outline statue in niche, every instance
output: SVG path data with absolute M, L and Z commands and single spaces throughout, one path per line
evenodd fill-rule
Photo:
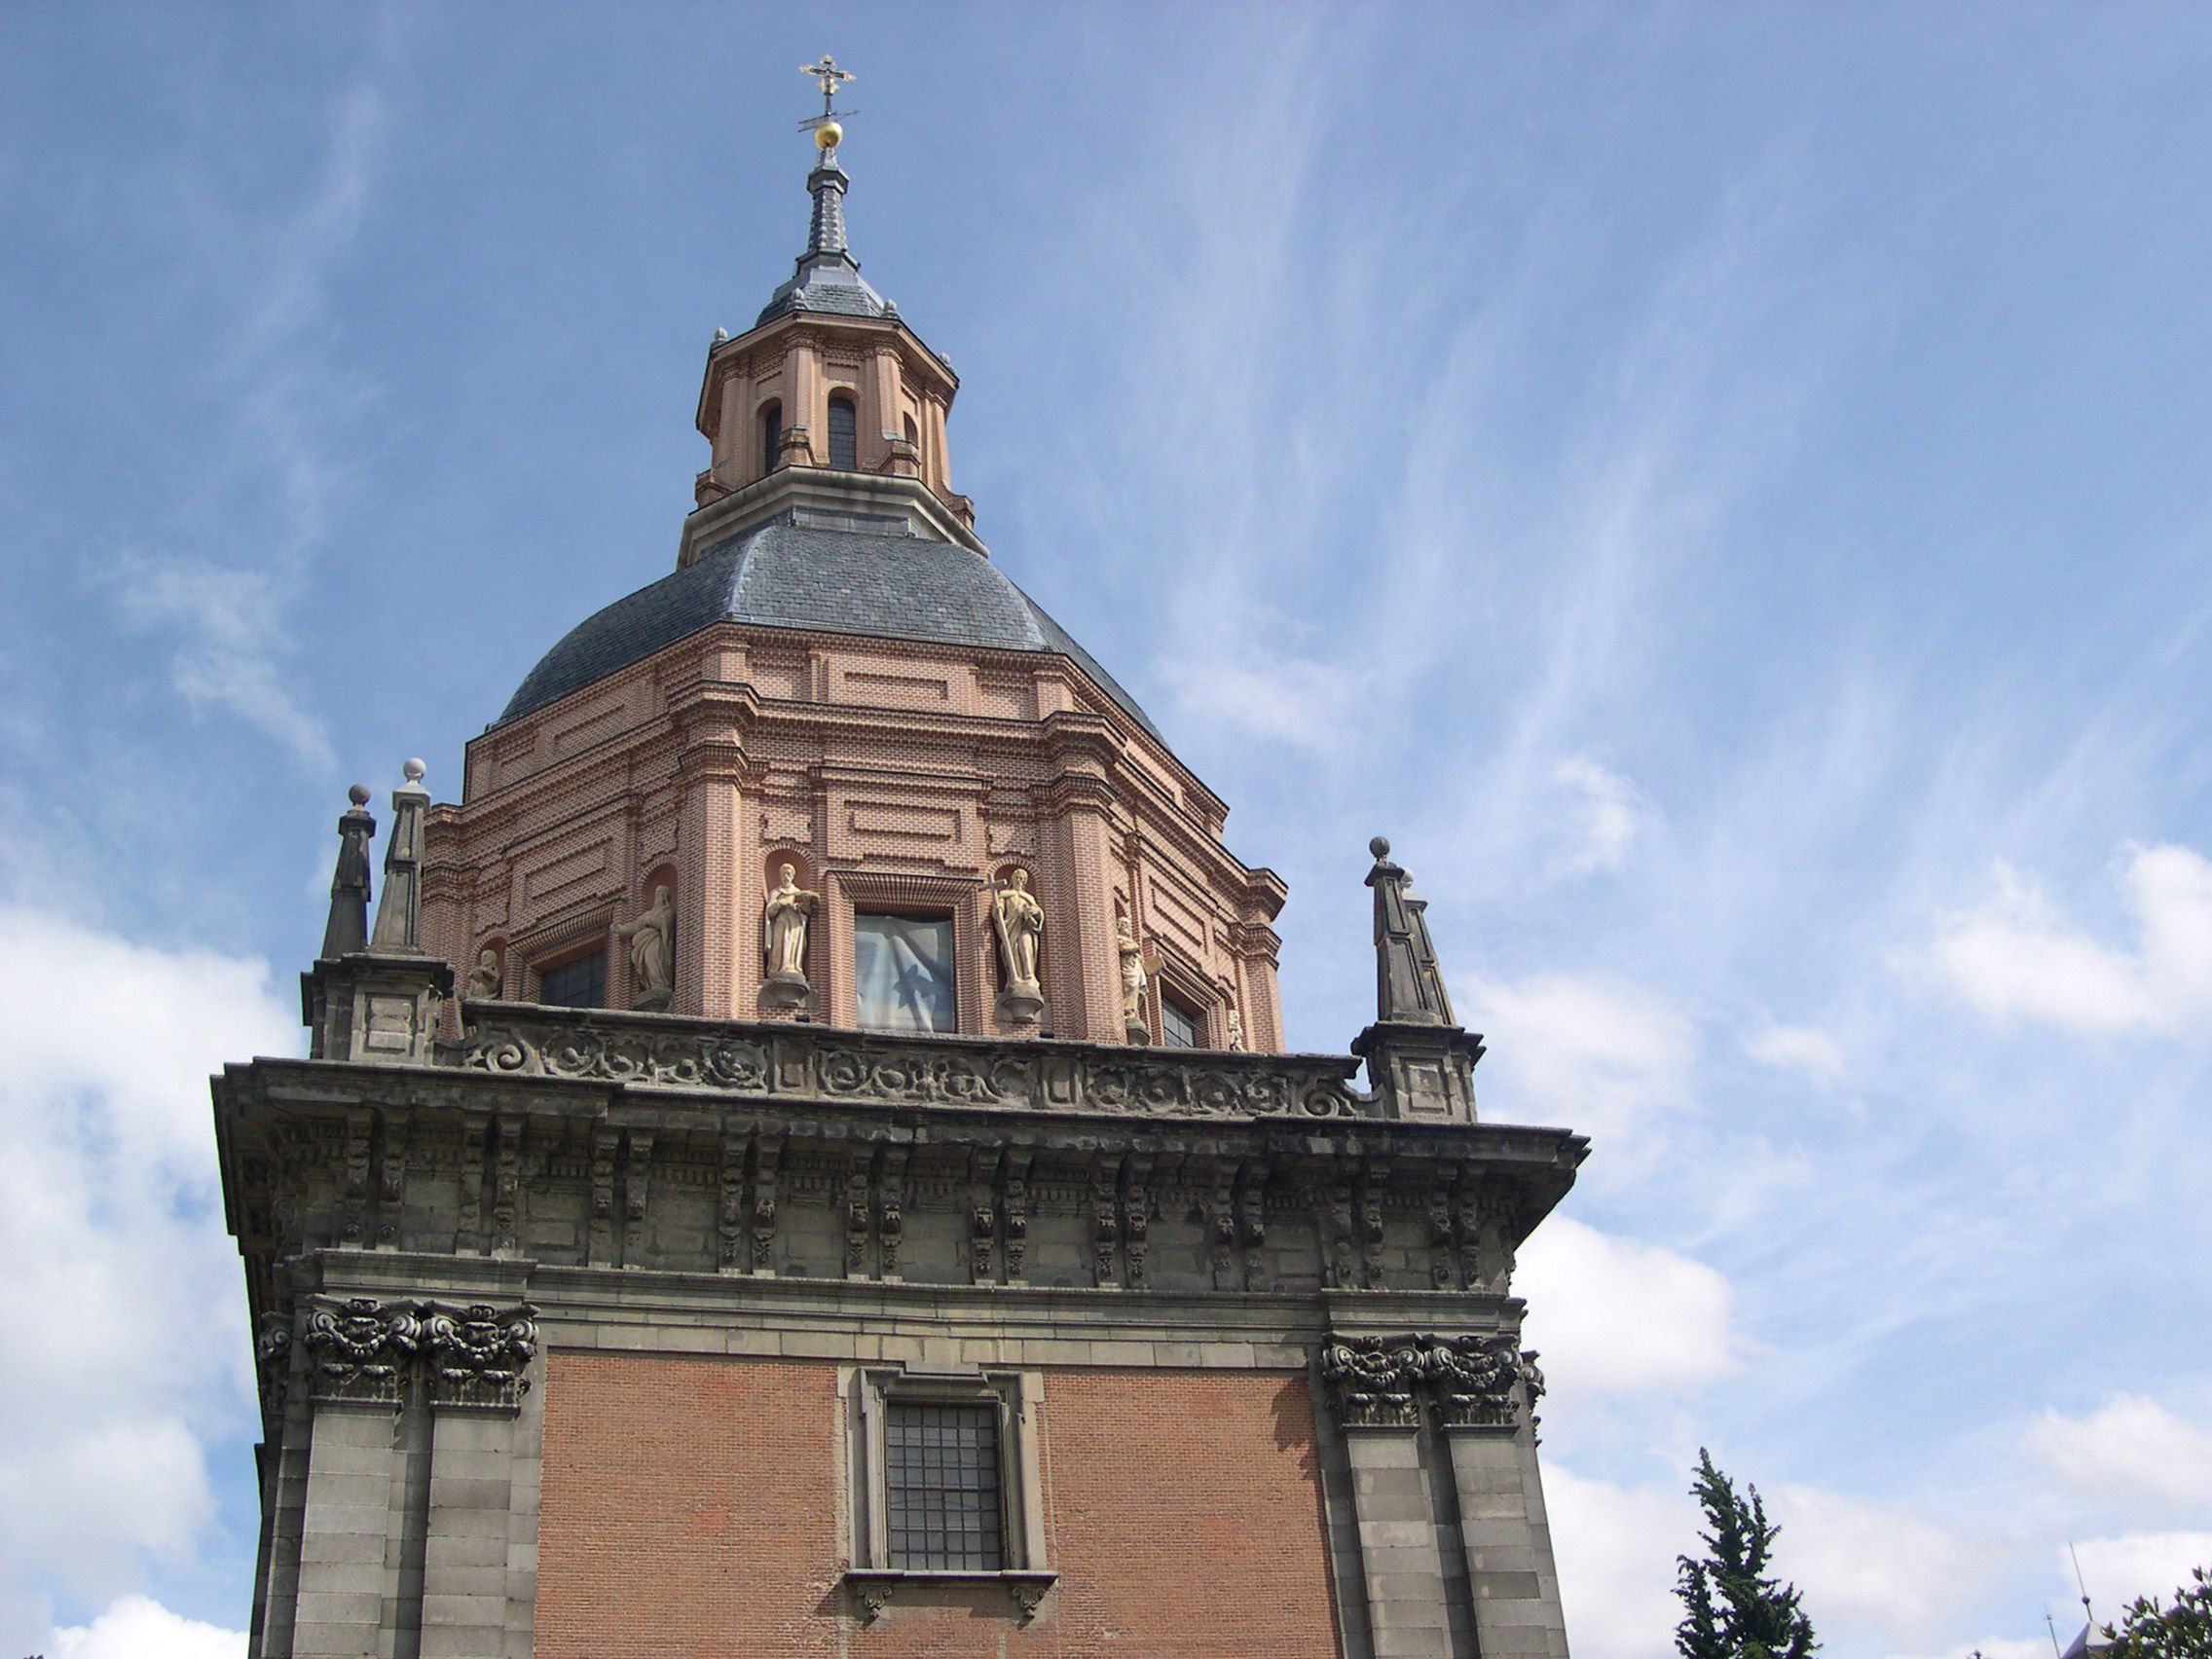
M 1128 920 L 1117 919 L 1116 944 L 1123 994 L 1125 1039 L 1133 1044 L 1150 1043 L 1150 1028 L 1144 1017 L 1144 996 L 1152 977 L 1157 972 L 1161 959 L 1160 947 L 1150 939 L 1141 942 L 1132 936 Z
M 1239 1010 L 1233 1005 L 1226 1009 L 1226 1048 L 1233 1051 L 1244 1051 L 1247 1046 Z
M 785 858 L 776 865 L 776 881 L 765 897 L 763 920 L 763 943 L 767 972 L 761 994 L 764 1003 L 774 1008 L 794 1009 L 805 1003 L 811 991 L 804 971 L 809 921 L 821 903 L 821 895 L 797 885 L 795 862 Z
M 480 951 L 477 961 L 468 972 L 466 981 L 466 994 L 472 1000 L 496 1000 L 498 996 L 503 982 L 498 953 L 495 948 L 487 947 Z
M 669 885 L 655 884 L 652 905 L 634 920 L 613 929 L 616 938 L 629 942 L 631 955 L 633 1007 L 644 1010 L 667 1008 L 673 989 L 673 935 L 674 913 Z
M 1007 982 L 999 997 L 1002 1012 L 1017 1023 L 1034 1022 L 1042 1011 L 1044 1000 L 1039 980 L 1041 950 L 1045 922 L 1044 909 L 1028 889 L 1029 872 L 1018 866 L 1011 870 L 1006 882 L 996 887 L 992 907 L 993 921 Z

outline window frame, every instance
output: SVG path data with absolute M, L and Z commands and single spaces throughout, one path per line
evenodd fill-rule
M 608 959 L 607 941 L 603 939 L 591 947 L 570 951 L 551 960 L 532 963 L 534 1001 L 542 1007 L 575 1010 L 606 1010 L 610 1008 Z M 545 983 L 547 977 L 568 968 L 596 959 L 599 964 L 599 1000 L 593 1004 L 552 1003 L 545 1000 Z
M 1207 1049 L 1208 1023 L 1206 1015 L 1195 1009 L 1187 998 L 1163 985 L 1160 997 L 1161 1044 L 1162 1048 L 1200 1051 Z M 1190 1029 L 1191 1039 L 1188 1044 L 1174 1043 L 1169 1036 L 1169 1020 L 1170 1011 L 1181 1017 Z
M 840 1381 L 846 1400 L 845 1501 L 850 1562 L 843 1575 L 866 1623 L 877 1619 L 902 1584 L 1003 1585 L 1017 1622 L 1026 1624 L 1058 1575 L 1047 1560 L 1039 1440 L 1043 1388 L 1042 1372 L 901 1365 L 849 1367 Z M 994 1570 L 900 1567 L 891 1561 L 889 1528 L 888 1428 L 890 1408 L 896 1405 L 987 1406 L 994 1412 L 997 1430 L 1001 1566 Z
M 961 1033 L 964 999 L 961 986 L 962 951 L 962 930 L 957 912 L 921 905 L 910 907 L 856 901 L 850 912 L 848 931 L 850 942 L 845 966 L 852 988 L 852 1022 L 856 1029 L 897 1038 L 927 1037 Z M 863 920 L 878 918 L 943 925 L 949 944 L 945 965 L 952 1003 L 952 1024 L 940 1029 L 867 1024 L 862 1017 L 859 948 Z
M 756 414 L 756 428 L 760 450 L 760 476 L 764 477 L 776 470 L 780 462 L 783 431 L 783 408 L 781 398 L 770 398 L 761 404 Z
M 858 396 L 843 387 L 831 392 L 827 401 L 825 440 L 826 464 L 832 470 L 859 471 L 859 440 L 860 409 Z M 844 435 L 849 438 L 851 447 L 840 461 L 838 414 L 841 406 L 851 416 L 850 431 Z

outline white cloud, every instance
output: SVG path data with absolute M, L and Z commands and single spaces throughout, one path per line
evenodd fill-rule
M 2212 1507 L 2212 1431 L 2182 1418 L 2145 1396 L 2121 1394 L 2112 1398 L 2094 1412 L 2079 1419 L 2048 1411 L 2028 1430 L 2026 1449 L 2074 1489 L 2093 1496 L 2123 1500 L 2151 1499 L 2196 1512 Z
M 1635 842 L 1643 834 L 1653 814 L 1646 800 L 1631 782 L 1587 757 L 1577 756 L 1563 761 L 1553 771 L 1553 782 L 1572 794 L 1576 830 L 1575 843 L 1561 856 L 1557 873 L 1570 875 L 1621 869 Z
M 56 1628 L 47 1646 L 47 1659 L 244 1659 L 247 1635 L 185 1618 L 139 1595 L 127 1595 L 117 1600 L 88 1626 Z
M 1489 1071 L 1511 1088 L 1513 1115 L 1523 1121 L 1562 1124 L 1597 1135 L 1625 1138 L 1659 1113 L 1688 1103 L 1688 1071 L 1697 1050 L 1696 1029 L 1669 1002 L 1641 988 L 1546 974 L 1512 982 L 1475 980 L 1461 992 L 1459 1005 L 1490 1042 Z
M 1543 1478 L 1565 1613 L 1574 1651 L 1584 1659 L 1659 1659 L 1673 1650 L 1673 1631 L 1681 1614 L 1674 1593 L 1677 1556 L 1694 1549 L 1697 1513 L 1685 1491 L 1624 1488 L 1603 1480 L 1582 1478 L 1556 1462 L 1546 1465 Z
M 200 952 L 166 952 L 131 944 L 51 914 L 0 905 L 0 1327 L 9 1337 L 0 1346 L 0 1649 L 43 1627 L 37 1597 L 48 1582 L 94 1599 L 126 1587 L 146 1556 L 185 1559 L 214 1512 L 202 1452 L 203 1437 L 250 1418 L 240 1268 L 220 1219 L 206 1076 L 227 1059 L 298 1050 L 296 1018 L 272 991 L 264 965 Z
M 283 744 L 308 767 L 327 771 L 336 761 L 323 724 L 304 711 L 284 685 L 277 663 L 292 647 L 280 619 L 281 607 L 274 580 L 264 571 L 216 568 L 197 560 L 119 559 L 113 578 L 125 623 L 143 631 L 171 630 L 181 638 L 170 663 L 172 685 L 197 709 L 217 708 L 238 716 L 252 727 Z
M 1610 1236 L 1568 1217 L 1553 1216 L 1538 1229 L 1520 1255 L 1515 1290 L 1530 1302 L 1529 1340 L 1540 1347 L 1548 1381 L 1563 1392 L 1632 1394 L 1696 1387 L 1737 1368 L 1741 1344 L 1732 1326 L 1732 1288 L 1718 1271 L 1655 1245 Z
M 2139 937 L 2132 950 L 2113 948 L 2065 924 L 2039 890 L 2005 864 L 1996 866 L 1997 891 L 1981 907 L 1939 915 L 1928 963 L 1972 1004 L 1991 1017 L 2039 1019 L 2079 1031 L 2175 1030 L 2200 1023 L 2212 1008 L 2212 864 L 2186 846 L 2164 845 L 2134 850 L 2123 877 Z
M 1935 1656 L 1934 1659 L 1972 1659 L 1978 1654 L 1981 1659 L 2044 1659 L 2052 1652 L 2047 1639 L 1986 1637 L 1978 1641 L 1958 1643 Z
M 1776 1547 L 1776 1568 L 1802 1590 L 1817 1626 L 1874 1628 L 1896 1641 L 1927 1642 L 1976 1598 L 1998 1558 L 1990 1545 L 1906 1506 L 1805 1487 L 1780 1486 L 1764 1493 L 1770 1517 L 1782 1529 Z
M 1742 1040 L 1744 1051 L 1757 1062 L 1779 1069 L 1796 1069 L 1822 1081 L 1833 1081 L 1841 1077 L 1846 1065 L 1841 1046 L 1828 1033 L 1817 1027 L 1771 1025 Z
M 2172 1531 L 2168 1532 L 2136 1532 L 2078 1542 L 2071 1560 L 2062 1549 L 2056 1559 L 2070 1583 L 2076 1558 L 2100 1621 L 2116 1622 L 2125 1605 L 2141 1595 L 2168 1603 L 2196 1567 L 2212 1567 L 2212 1531 Z
M 1353 711 L 1366 694 L 1370 678 L 1324 663 L 1292 657 L 1270 657 L 1260 651 L 1225 645 L 1220 649 L 1195 651 L 1161 661 L 1156 668 L 1195 722 L 1229 725 L 1248 734 L 1318 753 L 1334 751 L 1360 730 Z

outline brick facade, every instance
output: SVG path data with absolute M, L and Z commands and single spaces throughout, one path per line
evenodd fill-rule
M 1045 1373 L 1040 1435 L 1050 1556 L 1060 1581 L 1034 1624 L 1014 1626 L 996 1591 L 948 1587 L 854 1634 L 839 1596 L 842 1419 L 835 1364 L 555 1351 L 547 1362 L 536 1659 L 720 1659 L 731 1654 L 932 1656 L 1255 1656 L 1320 1659 L 1338 1654 L 1309 1386 L 1304 1372 L 1053 1368 Z

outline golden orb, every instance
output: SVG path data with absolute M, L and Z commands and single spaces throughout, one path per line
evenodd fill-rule
M 833 121 L 825 121 L 815 129 L 815 141 L 820 149 L 826 151 L 834 149 L 841 140 L 843 133 L 841 126 Z

